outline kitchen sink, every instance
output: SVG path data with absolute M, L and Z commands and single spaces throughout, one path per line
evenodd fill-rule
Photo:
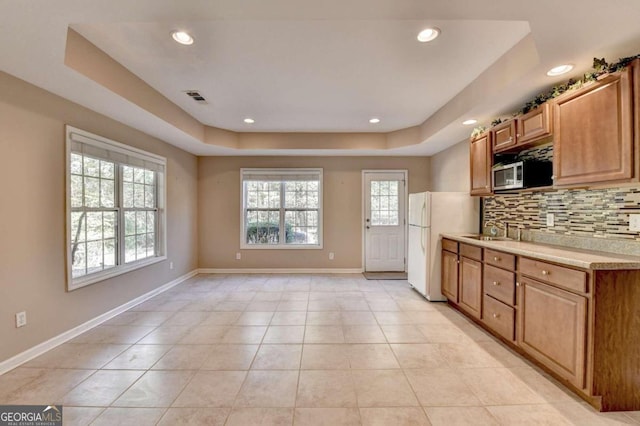
M 475 235 L 466 235 L 463 237 L 483 241 L 514 241 L 510 238 L 485 235 L 473 234 Z

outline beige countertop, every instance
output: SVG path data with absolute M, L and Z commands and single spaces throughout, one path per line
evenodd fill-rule
M 640 257 L 615 254 L 553 245 L 511 240 L 480 240 L 468 237 L 473 234 L 449 233 L 442 233 L 442 237 L 464 243 L 533 258 L 585 269 L 602 270 L 640 269 Z

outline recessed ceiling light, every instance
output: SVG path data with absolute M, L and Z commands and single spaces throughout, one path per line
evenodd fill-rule
M 433 27 L 431 28 L 427 28 L 423 30 L 419 33 L 417 37 L 418 41 L 423 42 L 429 42 L 435 39 L 439 36 L 440 32 L 441 31 L 437 28 Z
M 470 119 L 463 121 L 462 125 L 469 125 L 476 124 L 477 122 L 477 120 L 475 119 Z
M 244 122 L 248 124 L 252 124 L 255 123 L 255 120 L 251 118 L 246 118 L 245 117 Z
M 193 38 L 189 33 L 182 31 L 173 31 L 172 34 L 172 38 L 177 42 L 184 45 L 190 45 L 194 43 L 194 39 Z
M 569 64 L 563 64 L 565 65 L 560 65 L 553 68 L 548 71 L 547 74 L 549 76 L 556 76 L 564 74 L 570 71 L 574 68 L 574 66 Z
M 380 119 L 378 118 L 372 118 L 368 121 L 372 124 L 376 124 L 380 123 Z

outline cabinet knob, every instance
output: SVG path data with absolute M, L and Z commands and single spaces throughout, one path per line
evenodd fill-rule
M 541 273 L 546 276 L 546 275 L 550 275 L 550 272 L 546 270 L 542 270 Z
M 500 282 L 494 281 L 492 284 L 495 286 L 499 286 L 500 284 Z
M 516 282 L 516 286 L 519 287 L 521 286 L 520 282 Z
M 516 138 L 517 136 L 518 138 L 522 136 L 520 134 L 516 134 Z
M 458 264 L 461 262 L 458 260 L 455 262 Z
M 514 139 L 513 138 L 511 135 L 508 139 L 509 143 L 510 142 Z
M 496 313 L 495 313 L 491 316 L 496 319 L 500 317 L 500 315 Z
M 493 259 L 495 262 L 500 261 L 500 258 L 498 257 L 493 257 Z

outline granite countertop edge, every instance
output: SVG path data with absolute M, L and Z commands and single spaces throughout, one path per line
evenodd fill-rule
M 569 247 L 524 241 L 508 240 L 478 240 L 468 236 L 472 234 L 442 233 L 442 237 L 460 242 L 527 257 L 585 269 L 598 270 L 640 270 L 640 257 L 622 255 L 598 251 L 575 249 Z

